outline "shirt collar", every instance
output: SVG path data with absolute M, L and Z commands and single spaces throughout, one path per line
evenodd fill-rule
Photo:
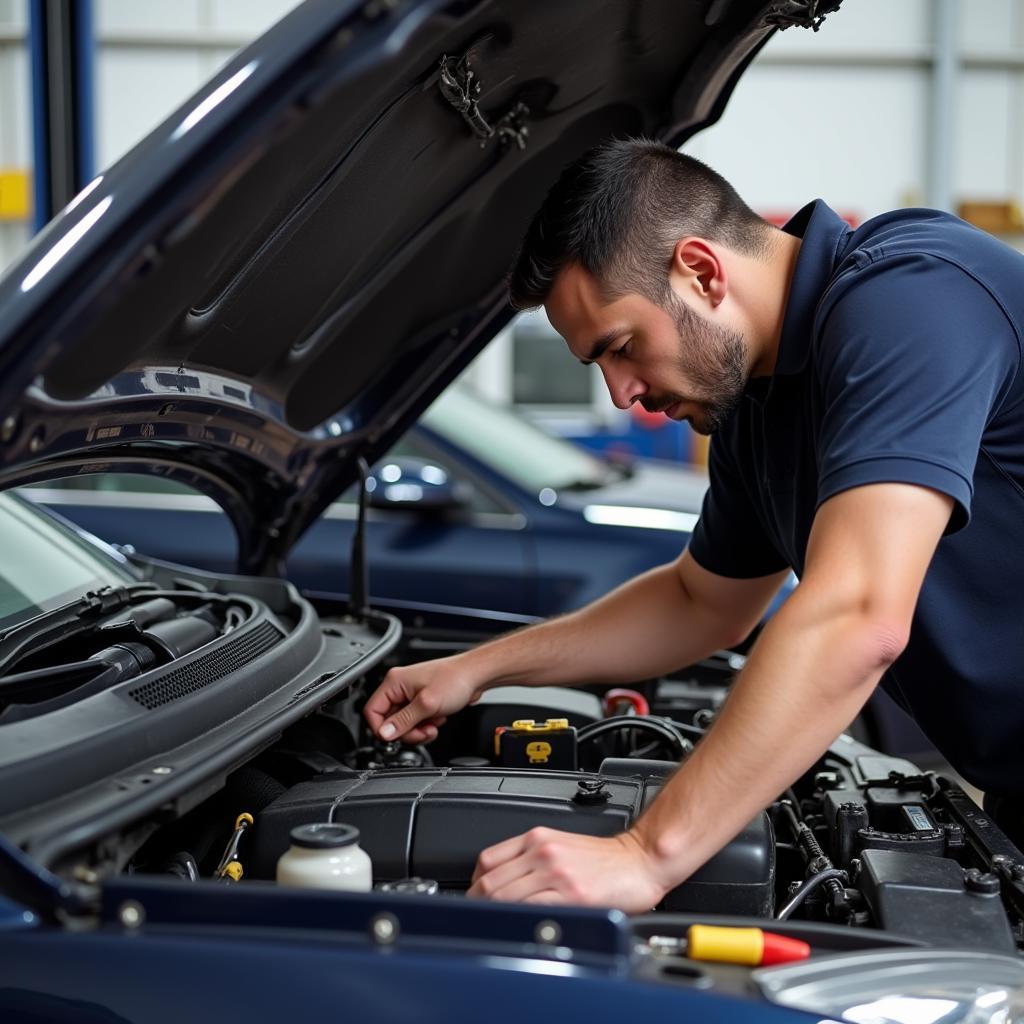
M 819 199 L 808 204 L 784 225 L 783 231 L 803 239 L 792 278 L 784 317 L 774 375 L 789 375 L 799 373 L 806 364 L 812 342 L 813 321 L 817 306 L 834 272 L 839 250 L 851 230 L 848 224 L 823 201 Z

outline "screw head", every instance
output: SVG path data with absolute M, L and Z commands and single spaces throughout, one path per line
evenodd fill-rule
M 399 933 L 399 924 L 397 918 L 391 913 L 380 913 L 373 918 L 371 924 L 371 934 L 375 943 L 379 945 L 391 945 L 396 941 Z
M 7 443 L 11 441 L 17 432 L 18 420 L 14 415 L 8 415 L 0 424 L 0 441 Z
M 535 937 L 538 943 L 549 945 L 558 944 L 561 939 L 561 928 L 557 922 L 550 920 L 544 920 L 538 924 L 535 933 Z
M 130 900 L 125 902 L 119 907 L 118 916 L 121 923 L 125 928 L 133 929 L 137 929 L 144 923 L 145 917 L 145 912 L 143 906 L 135 900 Z

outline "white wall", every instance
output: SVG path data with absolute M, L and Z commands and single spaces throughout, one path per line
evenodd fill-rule
M 262 33 L 296 5 L 292 0 L 96 0 L 97 72 L 97 169 L 110 165 L 203 84 L 239 49 Z
M 839 12 L 828 17 L 817 34 L 793 28 L 774 37 L 739 84 L 722 121 L 692 141 L 685 149 L 712 165 L 732 181 L 752 206 L 762 212 L 792 211 L 818 195 L 837 208 L 864 218 L 894 207 L 928 203 L 930 190 L 931 106 L 936 0 L 848 0 Z M 1024 2 L 1020 0 L 958 0 L 956 25 L 957 65 L 953 110 L 942 111 L 953 168 L 951 189 L 953 204 L 961 200 L 1020 200 L 1024 192 Z

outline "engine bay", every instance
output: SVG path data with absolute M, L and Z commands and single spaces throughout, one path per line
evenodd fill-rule
M 94 595 L 0 637 L 0 736 L 5 779 L 0 831 L 46 876 L 77 891 L 76 914 L 127 884 L 166 883 L 219 895 L 274 887 L 275 867 L 295 827 L 325 822 L 355 826 L 371 862 L 374 891 L 418 899 L 458 898 L 468 889 L 480 849 L 540 825 L 600 837 L 628 829 L 713 722 L 743 657 L 727 652 L 667 677 L 620 688 L 498 687 L 449 721 L 427 747 L 380 742 L 366 727 L 361 707 L 392 665 L 454 653 L 480 638 L 478 633 L 417 614 L 404 622 L 381 612 L 358 614 L 337 605 L 312 606 L 286 583 L 152 569 L 152 580 L 129 593 Z M 679 959 L 672 944 L 694 920 L 736 919 L 815 935 L 829 950 L 925 944 L 1014 955 L 1024 944 L 1024 857 L 957 784 L 842 735 L 809 773 L 759 814 L 713 858 L 634 925 L 638 946 L 663 968 Z

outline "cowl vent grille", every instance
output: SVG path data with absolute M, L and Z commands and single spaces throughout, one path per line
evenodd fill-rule
M 264 622 L 256 628 L 205 656 L 174 670 L 162 677 L 131 689 L 127 694 L 138 703 L 150 710 L 160 707 L 196 692 L 247 665 L 274 647 L 282 639 L 279 632 L 270 622 Z

